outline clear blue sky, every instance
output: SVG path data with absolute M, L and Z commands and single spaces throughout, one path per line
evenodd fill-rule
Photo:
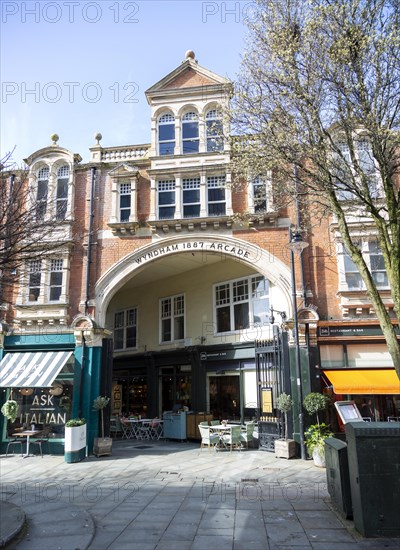
M 148 143 L 150 139 L 150 110 L 144 95 L 145 90 L 166 75 L 183 61 L 187 50 L 193 49 L 200 64 L 221 75 L 234 80 L 240 69 L 240 56 L 244 48 L 245 17 L 254 17 L 255 4 L 250 2 L 188 1 L 78 1 L 69 0 L 20 2 L 3 0 L 1 4 L 1 155 L 15 147 L 14 160 L 19 163 L 33 152 L 50 144 L 50 135 L 56 133 L 60 136 L 59 145 L 80 154 L 85 161 L 89 159 L 88 148 L 95 144 L 94 136 L 98 131 L 103 134 L 102 146 Z

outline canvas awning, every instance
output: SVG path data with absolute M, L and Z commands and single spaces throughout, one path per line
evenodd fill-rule
M 61 370 L 73 353 L 72 351 L 54 351 L 50 352 L 21 352 L 9 353 L 4 356 L 0 363 L 0 387 L 50 387 Z
M 339 370 L 323 370 L 324 374 L 332 384 L 335 394 L 377 395 L 378 394 L 400 394 L 400 381 L 394 369 L 359 369 L 355 370 L 345 369 Z

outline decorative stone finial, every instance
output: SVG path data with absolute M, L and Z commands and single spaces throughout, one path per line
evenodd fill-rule
M 100 142 L 102 138 L 102 134 L 98 132 L 99 133 L 96 133 L 94 137 L 97 142 L 96 145 L 100 145 Z
M 52 141 L 53 142 L 52 145 L 57 145 L 58 139 L 59 141 L 59 136 L 56 134 L 52 134 L 50 137 L 50 138 Z
M 188 50 L 187 52 L 186 50 L 185 58 L 187 59 L 191 58 L 189 59 L 195 60 L 195 52 L 192 50 Z

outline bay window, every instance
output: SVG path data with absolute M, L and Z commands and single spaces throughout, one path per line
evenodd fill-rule
M 33 302 L 38 301 L 41 291 L 42 273 L 42 260 L 31 260 L 28 264 L 28 301 Z
M 50 270 L 49 293 L 49 301 L 59 301 L 61 296 L 62 291 L 63 273 L 63 259 L 51 259 L 50 262 Z

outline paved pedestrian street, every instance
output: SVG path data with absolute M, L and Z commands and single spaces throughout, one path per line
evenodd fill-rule
M 254 449 L 218 452 L 200 448 L 199 443 L 160 441 L 113 441 L 113 455 L 98 458 L 91 456 L 79 463 L 67 464 L 62 456 L 39 456 L 24 458 L 17 455 L 1 456 L 2 508 L 16 505 L 26 513 L 26 525 L 17 542 L 9 547 L 21 550 L 85 550 L 175 550 L 246 550 L 313 549 L 317 550 L 371 548 L 400 548 L 400 539 L 364 539 L 354 530 L 352 522 L 341 519 L 332 508 L 327 490 L 325 469 L 316 468 L 312 461 L 277 459 L 273 454 Z

